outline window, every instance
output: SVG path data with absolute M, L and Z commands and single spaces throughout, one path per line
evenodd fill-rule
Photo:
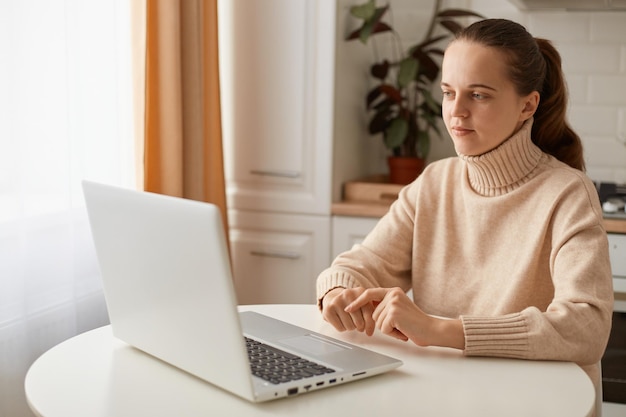
M 86 179 L 131 187 L 135 186 L 134 131 L 132 109 L 130 5 L 128 0 L 21 0 L 0 2 L 0 177 L 0 387 L 0 415 L 27 415 L 27 408 L 23 392 L 23 378 L 32 361 L 55 344 L 80 332 L 105 324 L 107 320 L 98 271 L 82 197 L 81 180 Z

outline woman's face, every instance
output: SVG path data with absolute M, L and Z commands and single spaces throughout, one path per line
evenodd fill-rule
M 457 153 L 472 156 L 481 155 L 495 148 L 519 130 L 524 121 L 533 116 L 539 102 L 539 95 L 536 91 L 524 97 L 520 97 L 516 91 L 514 85 L 507 76 L 504 54 L 495 48 L 487 47 L 477 43 L 459 40 L 452 42 L 446 50 L 442 66 L 442 80 L 441 85 L 443 93 L 442 110 L 444 123 L 454 143 Z

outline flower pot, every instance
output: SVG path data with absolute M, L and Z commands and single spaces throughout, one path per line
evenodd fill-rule
M 410 183 L 420 175 L 425 166 L 425 160 L 421 158 L 411 157 L 400 157 L 390 156 L 388 158 L 389 174 L 389 179 L 391 183 L 405 185 Z

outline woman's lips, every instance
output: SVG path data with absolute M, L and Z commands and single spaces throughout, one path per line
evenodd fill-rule
M 461 127 L 457 126 L 458 127 L 452 127 L 452 129 L 453 133 L 457 136 L 464 136 L 469 134 L 473 132 L 473 130 L 471 129 Z

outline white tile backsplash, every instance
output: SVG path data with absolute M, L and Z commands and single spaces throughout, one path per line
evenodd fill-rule
M 610 44 L 624 44 L 626 41 L 626 12 L 615 12 L 602 12 L 590 13 L 590 41 L 599 44 L 603 43 Z
M 626 168 L 622 168 L 618 169 L 612 170 L 612 175 L 613 181 L 622 184 L 626 184 Z
M 581 135 L 595 135 L 610 136 L 614 135 L 617 129 L 619 113 L 614 107 L 608 106 L 600 106 L 572 104 L 568 110 L 568 118 L 574 130 Z
M 616 75 L 607 75 L 591 74 L 589 77 L 589 104 L 600 105 L 613 105 L 617 108 L 622 107 L 626 107 L 626 74 Z
M 583 143 L 585 146 L 585 155 L 586 163 L 591 166 L 611 166 L 618 167 L 623 166 L 624 161 L 626 161 L 626 148 L 620 143 L 612 137 L 604 136 L 596 136 L 588 135 L 583 137 Z
M 590 13 L 570 12 L 561 12 L 551 11 L 549 12 L 526 12 L 528 15 L 528 23 L 526 26 L 529 32 L 536 37 L 540 37 L 548 39 L 556 43 L 564 42 L 571 43 L 588 41 L 590 34 L 590 21 L 589 19 Z
M 567 87 L 569 92 L 569 101 L 570 109 L 573 103 L 587 103 L 588 99 L 588 75 L 579 75 L 571 74 L 566 76 Z
M 620 49 L 619 45 L 596 45 L 580 43 L 567 42 L 553 42 L 560 52 L 564 72 L 571 74 L 615 74 L 620 72 Z
M 619 121 L 618 130 L 618 138 L 622 143 L 626 145 L 626 106 L 623 106 L 619 109 L 618 114 Z

